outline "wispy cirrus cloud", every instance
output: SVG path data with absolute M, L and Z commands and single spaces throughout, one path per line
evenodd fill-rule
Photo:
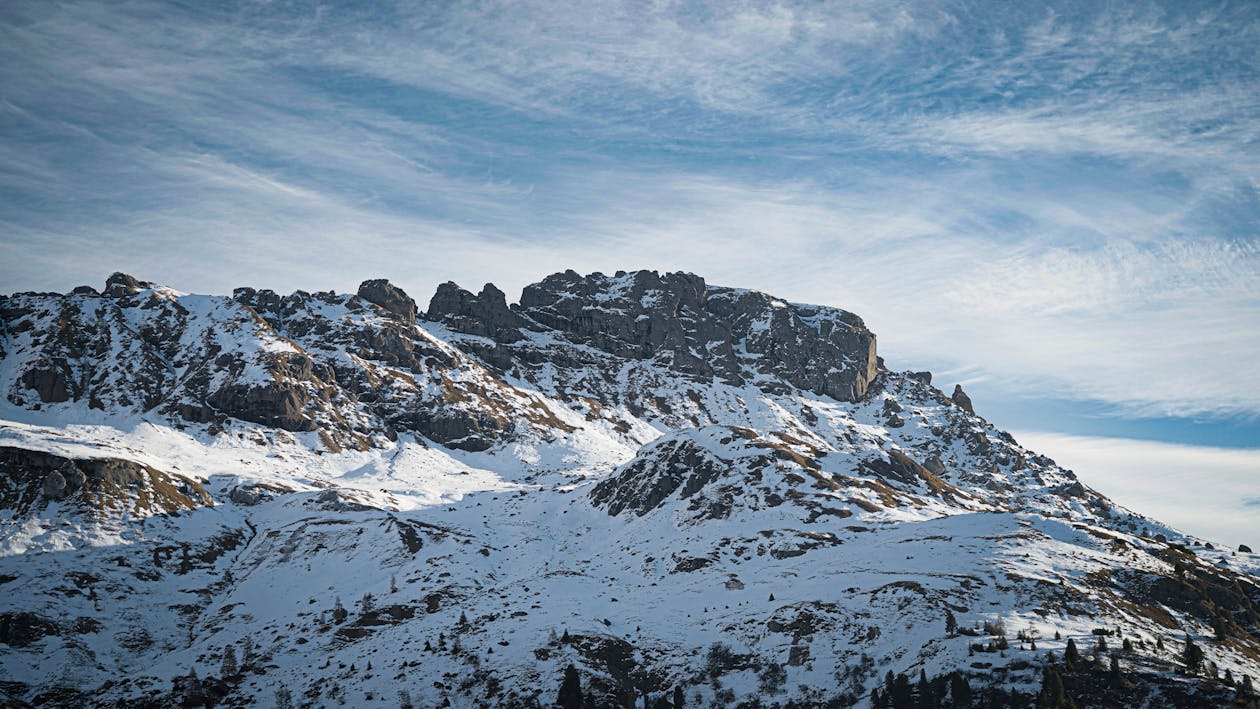
M 0 10 L 0 276 L 8 288 L 65 288 L 117 266 L 193 289 L 225 291 L 236 285 L 345 288 L 382 271 L 423 297 L 437 281 L 496 282 L 511 291 L 553 269 L 689 269 L 723 281 L 856 310 L 874 326 L 893 365 L 935 366 L 1013 393 L 1101 399 L 1126 414 L 1260 414 L 1260 383 L 1249 363 L 1260 343 L 1258 134 L 1260 127 L 1260 13 L 1252 3 L 1104 5 L 919 2 L 774 3 L 442 3 L 182 5 L 136 0 L 126 3 L 10 3 Z

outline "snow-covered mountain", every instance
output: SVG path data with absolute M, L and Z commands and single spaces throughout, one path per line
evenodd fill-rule
M 191 295 L 115 273 L 103 290 L 0 296 L 0 701 L 7 705 L 552 706 L 571 664 L 588 706 L 760 705 L 1003 706 L 1039 701 L 1048 706 L 1248 706 L 1260 669 L 1260 556 L 1214 546 L 1114 504 L 975 414 L 962 388 L 942 393 L 927 372 L 892 372 L 876 356 L 875 335 L 852 313 L 706 283 L 694 274 L 647 272 L 580 275 L 569 270 L 528 286 L 516 305 L 491 284 L 474 294 L 451 283 L 440 286 L 425 310 L 387 281 L 366 281 L 355 295 L 237 289 L 231 297 Z

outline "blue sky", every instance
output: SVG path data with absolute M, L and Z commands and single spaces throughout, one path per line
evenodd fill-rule
M 235 286 L 351 290 L 365 277 L 388 276 L 424 303 L 438 282 L 451 279 L 473 289 L 491 280 L 510 293 L 552 271 L 693 270 L 715 283 L 753 287 L 796 300 L 843 306 L 867 318 L 891 367 L 934 370 L 945 387 L 962 381 L 991 421 L 1018 429 L 1260 449 L 1260 3 L 609 2 L 309 3 L 10 2 L 0 14 L 0 290 L 66 290 L 119 269 L 189 291 L 227 293 Z

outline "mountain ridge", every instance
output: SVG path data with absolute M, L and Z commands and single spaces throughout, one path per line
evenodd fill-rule
M 425 309 L 386 279 L 366 280 L 354 294 L 236 289 L 231 296 L 193 296 L 115 273 L 102 291 L 0 296 L 0 445 L 7 492 L 0 522 L 0 586 L 24 589 L 0 603 L 6 702 L 169 701 L 269 702 L 284 689 L 315 705 L 392 703 L 399 689 L 423 704 L 548 704 L 566 663 L 576 664 L 592 698 L 612 706 L 678 688 L 706 703 L 771 702 L 870 704 L 890 671 L 966 677 L 990 697 L 1009 687 L 1035 693 L 1056 634 L 1093 642 L 1095 629 L 1117 629 L 1133 643 L 1122 659 L 1132 680 L 1124 687 L 1095 687 L 1090 674 L 1061 669 L 1081 697 L 1227 696 L 1207 675 L 1176 675 L 1174 653 L 1155 648 L 1198 636 L 1215 666 L 1249 677 L 1260 667 L 1260 559 L 1225 551 L 1118 506 L 978 416 L 960 386 L 950 396 L 932 385 L 930 373 L 887 371 L 862 318 L 839 309 L 791 303 L 754 291 L 710 285 L 694 274 L 641 271 L 583 275 L 568 270 L 528 286 L 514 305 L 490 283 L 475 295 L 450 282 L 439 286 Z M 969 627 L 1001 621 L 1036 635 L 1042 650 L 975 650 L 966 634 L 942 632 L 946 610 Z M 65 477 L 106 458 L 126 462 L 141 474 L 114 476 L 111 505 L 69 506 L 94 477 Z M 268 660 L 229 674 L 215 663 L 247 639 Z M 138 500 L 170 499 L 173 488 L 189 503 L 139 506 Z M 142 598 L 164 598 L 158 613 L 144 616 Z M 114 675 L 137 662 L 146 669 L 120 682 Z M 389 672 L 353 670 L 373 658 Z M 341 599 L 362 601 L 353 617 Z

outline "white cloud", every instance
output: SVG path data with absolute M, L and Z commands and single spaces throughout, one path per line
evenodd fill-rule
M 1125 439 L 1075 436 L 1034 432 L 1015 432 L 1021 444 L 1053 458 L 1060 464 L 1074 470 L 1082 481 L 1123 506 L 1155 518 L 1183 531 L 1232 548 L 1243 544 L 1260 549 L 1260 450 L 1227 449 Z
M 1260 262 L 1254 225 L 1260 97 L 1254 76 L 1258 15 L 1232 5 L 1172 14 L 1151 6 L 1101 6 L 1079 17 L 1017 6 L 944 6 L 928 3 L 626 3 L 403 4 L 394 9 L 327 6 L 305 15 L 264 3 L 236 13 L 179 10 L 155 3 L 19 5 L 32 21 L 1 26 L 0 191 L 1 279 L 17 288 L 65 288 L 119 267 L 187 289 L 224 292 L 234 286 L 350 289 L 363 277 L 389 275 L 423 301 L 437 282 L 453 278 L 471 288 L 491 279 L 509 292 L 554 270 L 686 269 L 723 284 L 748 286 L 857 311 L 876 329 L 893 366 L 943 366 L 1029 394 L 1102 399 L 1134 414 L 1260 413 Z

